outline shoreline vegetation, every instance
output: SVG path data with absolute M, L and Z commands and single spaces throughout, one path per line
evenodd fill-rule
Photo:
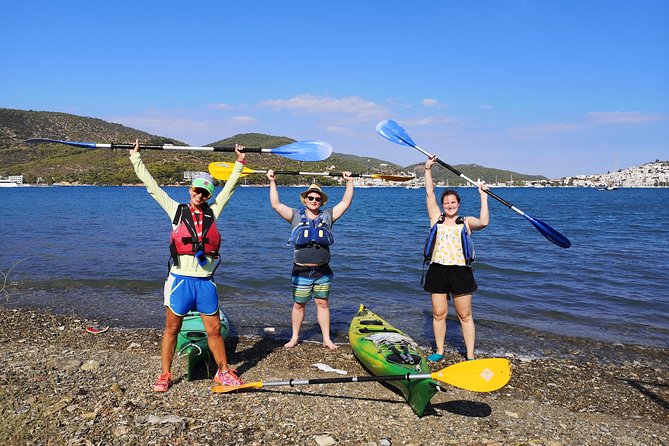
M 151 388 L 160 368 L 160 330 L 111 328 L 102 334 L 90 334 L 83 329 L 97 322 L 74 315 L 62 316 L 43 310 L 19 309 L 0 306 L 2 348 L 0 354 L 0 443 L 7 445 L 32 444 L 65 445 L 136 444 L 163 445 L 225 444 L 230 445 L 541 445 L 664 445 L 669 443 L 669 378 L 668 349 L 615 345 L 626 352 L 622 361 L 586 354 L 565 358 L 522 359 L 508 354 L 514 371 L 510 383 L 499 391 L 481 395 L 447 386 L 432 399 L 432 408 L 419 419 L 399 395 L 380 383 L 360 383 L 281 387 L 215 395 L 209 388 L 214 384 L 204 367 L 195 381 L 185 381 L 185 361 L 177 357 L 174 368 L 175 384 L 166 394 L 155 394 Z M 234 337 L 226 340 L 230 362 L 247 382 L 339 377 L 314 365 L 321 363 L 354 376 L 367 375 L 346 343 L 334 352 L 315 342 L 304 342 L 289 350 L 281 348 L 284 342 L 268 333 L 262 337 Z M 432 366 L 433 371 L 462 360 L 457 353 L 447 353 L 446 360 Z

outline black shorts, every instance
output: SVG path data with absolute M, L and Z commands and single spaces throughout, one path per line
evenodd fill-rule
M 449 266 L 433 263 L 429 267 L 426 276 L 424 290 L 431 293 L 457 295 L 471 294 L 478 288 L 474 278 L 472 268 L 465 266 Z

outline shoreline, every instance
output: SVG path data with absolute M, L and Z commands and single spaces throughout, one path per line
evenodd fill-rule
M 223 444 L 376 445 L 380 444 L 403 445 L 460 444 L 473 445 L 659 445 L 669 443 L 669 372 L 665 349 L 612 346 L 628 353 L 629 360 L 619 361 L 614 358 L 590 356 L 530 358 L 509 357 L 514 369 L 510 384 L 498 391 L 485 394 L 450 388 L 432 398 L 432 410 L 418 419 L 401 397 L 379 383 L 359 383 L 276 388 L 217 395 L 208 390 L 214 384 L 203 369 L 201 379 L 186 382 L 184 361 L 174 360 L 175 385 L 164 395 L 150 391 L 160 367 L 160 329 L 112 329 L 102 334 L 88 334 L 83 328 L 94 323 L 82 317 L 55 315 L 47 311 L 1 307 L 3 347 L 0 359 L 0 441 L 5 444 Z M 282 348 L 284 340 L 268 335 L 261 337 L 235 337 L 227 339 L 229 361 L 247 382 L 339 376 L 315 368 L 314 363 L 323 363 L 352 375 L 367 375 L 346 344 L 333 353 L 316 342 L 303 342 L 290 351 Z M 434 371 L 461 360 L 457 353 L 448 353 L 446 360 L 432 367 Z

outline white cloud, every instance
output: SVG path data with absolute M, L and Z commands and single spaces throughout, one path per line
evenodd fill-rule
M 587 119 L 592 122 L 598 124 L 630 124 L 654 122 L 664 121 L 669 118 L 667 115 L 659 113 L 647 113 L 636 111 L 625 112 L 619 111 L 612 112 L 591 112 L 587 114 Z
M 288 99 L 271 99 L 260 102 L 260 106 L 267 107 L 279 110 L 291 110 L 298 113 L 311 114 L 322 114 L 324 113 L 353 115 L 359 117 L 385 117 L 388 113 L 388 109 L 373 102 L 367 101 L 357 96 L 353 96 L 341 98 L 321 97 L 310 95 L 301 95 Z
M 230 124 L 236 125 L 251 124 L 259 122 L 259 120 L 250 116 L 234 116 L 230 118 Z
M 513 137 L 537 137 L 549 134 L 564 133 L 579 130 L 585 127 L 583 124 L 573 123 L 552 123 L 543 125 L 531 127 L 517 128 L 512 128 L 508 130 L 509 135 Z
M 217 103 L 219 104 L 214 104 L 214 106 L 213 107 L 218 109 L 225 110 L 229 110 L 234 108 L 232 105 L 224 103 Z
M 422 105 L 430 107 L 431 106 L 435 106 L 439 105 L 439 101 L 435 99 L 427 98 L 422 100 Z

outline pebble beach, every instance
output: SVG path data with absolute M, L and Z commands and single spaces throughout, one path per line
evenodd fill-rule
M 512 379 L 506 387 L 492 393 L 475 393 L 447 386 L 433 397 L 431 406 L 423 417 L 417 417 L 399 394 L 380 383 L 352 383 L 263 388 L 232 393 L 212 393 L 213 383 L 204 367 L 198 380 L 185 381 L 185 360 L 174 361 L 175 384 L 166 394 L 153 393 L 152 385 L 159 372 L 161 330 L 115 328 L 99 334 L 90 334 L 83 329 L 97 322 L 71 315 L 62 316 L 43 311 L 13 309 L 0 306 L 0 340 L 0 444 L 10 445 L 398 445 L 669 445 L 669 357 L 667 349 L 630 346 L 616 346 L 625 353 L 614 359 L 578 351 L 560 357 L 524 358 L 508 353 L 513 369 Z M 282 348 L 285 341 L 269 333 L 263 337 L 234 337 L 226 340 L 229 360 L 246 382 L 338 377 L 342 375 L 314 365 L 323 364 L 352 376 L 367 375 L 347 344 L 332 352 L 316 342 L 304 342 L 289 350 Z M 454 352 L 432 368 L 438 370 L 463 359 Z

